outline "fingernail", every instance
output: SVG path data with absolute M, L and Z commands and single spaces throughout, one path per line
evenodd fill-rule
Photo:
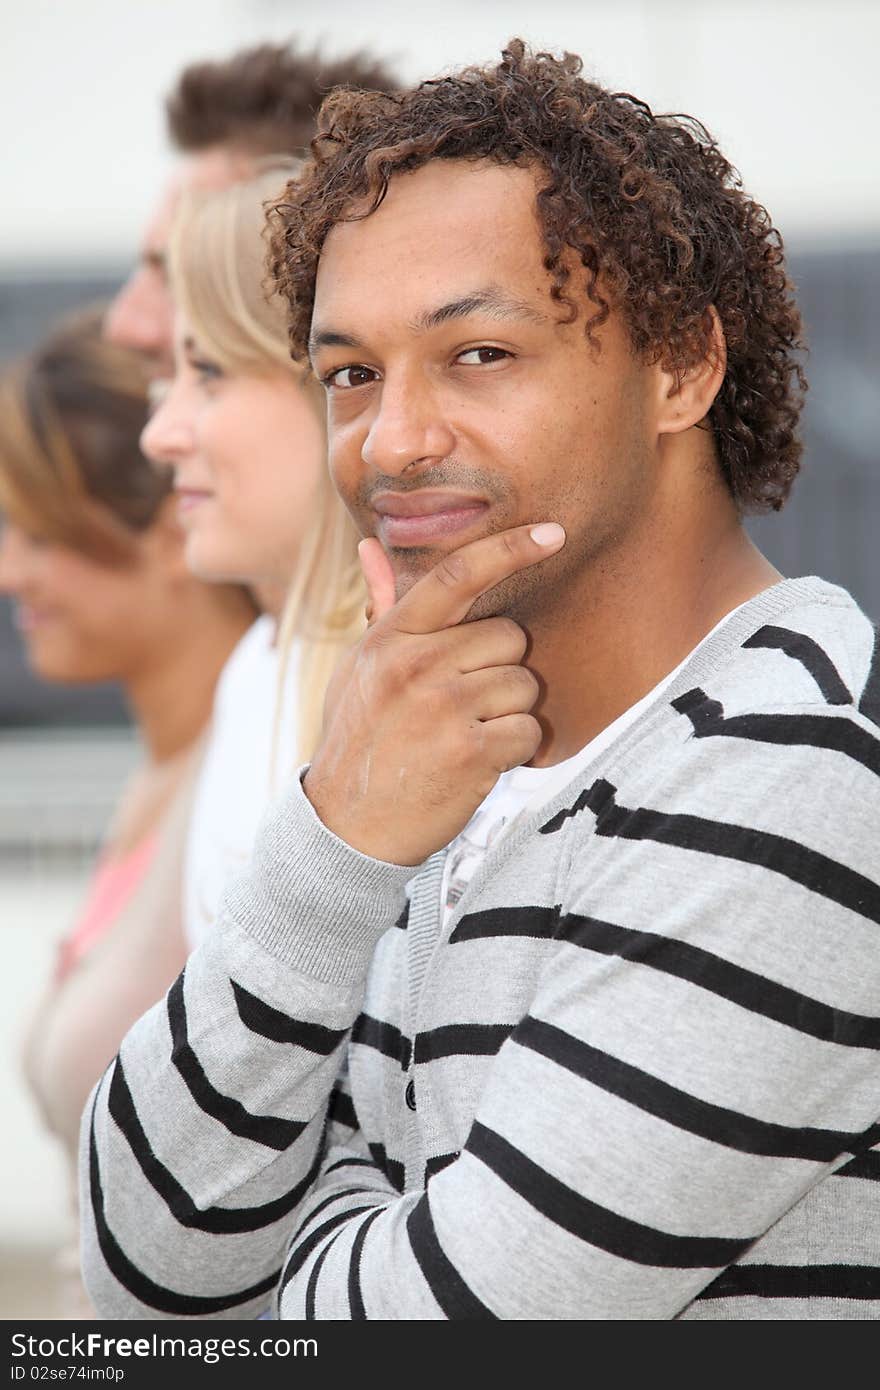
M 565 539 L 565 531 L 561 525 L 552 522 L 536 525 L 530 529 L 530 536 L 539 546 L 546 547 L 559 546 Z

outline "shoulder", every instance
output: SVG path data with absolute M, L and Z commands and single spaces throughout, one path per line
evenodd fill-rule
M 686 668 L 636 735 L 614 748 L 569 789 L 567 804 L 547 821 L 545 834 L 563 830 L 583 842 L 572 866 L 602 857 L 635 881 L 669 869 L 683 888 L 687 878 L 737 893 L 768 892 L 768 900 L 777 900 L 783 881 L 799 884 L 809 897 L 796 896 L 806 911 L 813 892 L 835 900 L 880 921 L 880 887 L 877 883 L 877 827 L 880 822 L 880 723 L 876 642 L 871 623 L 844 591 L 811 580 L 814 589 L 801 596 L 793 583 L 795 602 L 768 614 L 737 613 L 722 644 Z
M 875 628 L 847 591 L 816 579 L 786 581 L 771 592 L 774 604 L 749 603 L 731 622 L 738 620 L 737 639 L 708 681 L 717 699 L 723 698 L 730 712 L 790 706 L 860 711 L 880 724 L 880 673 Z
M 274 645 L 275 623 L 268 615 L 262 615 L 250 626 L 237 643 L 224 665 L 217 683 L 214 706 L 215 720 L 223 716 L 229 707 L 234 707 L 235 717 L 239 714 L 238 707 L 241 701 L 246 700 L 253 689 L 266 685 L 274 690 L 278 667 L 277 652 Z

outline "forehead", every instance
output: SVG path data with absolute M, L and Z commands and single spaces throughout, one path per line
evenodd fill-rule
M 181 196 L 188 189 L 210 192 L 220 190 L 249 176 L 252 172 L 252 165 L 244 155 L 223 146 L 214 146 L 186 157 L 176 168 L 161 191 L 147 225 L 143 240 L 145 252 L 160 255 L 164 254 Z
M 544 247 L 535 207 L 536 179 L 530 170 L 509 166 L 438 159 L 419 170 L 394 177 L 380 209 L 363 220 L 334 225 L 325 242 L 317 271 L 313 325 L 354 331 L 388 319 L 413 320 L 432 305 L 452 301 L 463 292 L 491 283 L 546 311 L 550 279 L 543 267 Z

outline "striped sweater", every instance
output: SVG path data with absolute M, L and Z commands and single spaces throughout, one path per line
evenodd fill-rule
M 92 1097 L 82 1123 L 85 1281 L 102 1317 L 243 1318 L 272 1304 L 281 1318 L 467 1319 L 880 1318 L 880 651 L 870 624 L 846 593 L 815 579 L 784 581 L 752 600 L 696 651 L 672 684 L 582 775 L 538 812 L 522 817 L 482 864 L 445 928 L 440 921 L 441 853 L 419 869 L 408 905 L 404 888 L 414 871 L 362 857 L 321 825 L 298 784 L 264 824 L 250 872 L 230 892 L 221 922 L 166 997 L 134 1027 Z

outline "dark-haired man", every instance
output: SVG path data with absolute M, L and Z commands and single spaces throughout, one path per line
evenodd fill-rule
M 577 61 L 532 57 L 516 42 L 497 68 L 470 71 L 395 98 L 338 95 L 327 104 L 316 164 L 280 208 L 275 263 L 291 302 L 294 348 L 306 344 L 328 392 L 332 470 L 367 538 L 361 549 L 372 597 L 371 630 L 334 685 L 322 744 L 307 772 L 264 828 L 251 871 L 228 897 L 225 919 L 160 1007 L 133 1029 L 84 1121 L 85 1269 L 103 1315 L 241 1316 L 276 1286 L 280 1316 L 299 1318 L 876 1318 L 880 1313 L 877 1236 L 880 885 L 875 875 L 880 671 L 872 627 L 846 594 L 816 579 L 782 581 L 741 530 L 743 508 L 781 504 L 797 466 L 798 321 L 771 226 L 701 129 L 581 80 Z
M 315 132 L 315 115 L 325 94 L 338 84 L 388 91 L 395 83 L 389 70 L 376 60 L 360 54 L 330 60 L 315 52 L 300 52 L 294 43 L 283 45 L 265 44 L 235 54 L 228 59 L 197 62 L 184 69 L 167 101 L 168 130 L 174 147 L 183 159 L 161 195 L 146 227 L 139 262 L 109 308 L 105 332 L 114 341 L 149 354 L 158 377 L 171 371 L 173 312 L 166 278 L 166 246 L 174 211 L 183 188 L 219 189 L 251 175 L 259 158 L 276 155 L 302 156 Z

